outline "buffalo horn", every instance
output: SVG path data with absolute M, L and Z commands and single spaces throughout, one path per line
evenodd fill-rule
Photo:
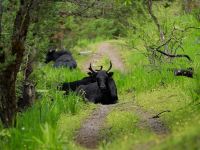
M 101 71 L 103 68 L 103 66 L 100 66 L 100 69 L 95 70 L 97 71 Z
M 96 73 L 92 68 L 92 66 L 90 62 L 90 67 L 88 68 L 92 73 Z
M 111 70 L 112 66 L 112 62 L 110 60 L 110 66 L 108 70 L 106 71 L 109 72 Z

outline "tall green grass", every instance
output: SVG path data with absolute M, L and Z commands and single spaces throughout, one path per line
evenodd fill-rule
M 137 47 L 137 50 L 125 46 L 121 49 L 121 53 L 124 59 L 126 66 L 126 73 L 124 74 L 114 70 L 114 78 L 116 82 L 120 97 L 120 103 L 128 99 L 128 101 L 133 100 L 129 98 L 134 97 L 135 102 L 143 108 L 157 113 L 166 110 L 171 110 L 171 112 L 161 115 L 160 119 L 164 120 L 172 132 L 170 134 L 166 139 L 161 140 L 157 136 L 147 139 L 146 144 L 153 142 L 156 144 L 152 146 L 152 149 L 198 149 L 199 145 L 199 103 L 200 80 L 199 67 L 199 49 L 200 47 L 199 42 L 200 32 L 192 29 L 185 33 L 182 46 L 184 50 L 180 49 L 176 50 L 178 54 L 186 54 L 190 56 L 193 61 L 189 62 L 184 58 L 178 58 L 168 62 L 164 62 L 154 65 L 149 65 L 148 58 L 144 55 L 146 52 L 142 41 L 137 38 L 144 35 L 140 32 L 130 31 L 130 35 L 128 36 L 127 41 L 131 41 L 132 46 Z M 186 14 L 176 15 L 174 13 L 180 13 L 178 2 L 176 2 L 176 5 L 168 9 L 174 9 L 165 11 L 160 8 L 156 13 L 159 19 L 167 31 L 172 30 L 174 24 L 181 29 L 183 29 L 187 26 L 192 26 L 199 27 L 200 23 L 191 15 Z M 103 143 L 101 149 L 126 149 L 133 148 L 135 142 L 131 140 L 138 140 L 138 143 L 145 141 L 136 133 L 135 136 L 128 137 L 126 140 L 122 137 L 118 139 L 114 137 L 110 136 L 112 143 Z M 194 78 L 180 77 L 175 77 L 173 71 L 168 71 L 173 68 L 186 68 L 189 67 L 194 67 Z M 140 26 L 146 32 L 151 35 L 150 42 L 158 40 L 157 35 L 157 30 L 154 24 L 147 22 L 149 23 Z M 115 135 L 114 129 L 119 125 L 114 125 L 107 133 Z M 166 18 L 162 15 L 169 11 L 169 17 Z M 137 21 L 133 20 L 133 26 L 135 22 Z M 145 132 L 142 136 L 146 136 Z M 127 126 L 127 123 L 122 126 Z M 132 130 L 130 127 L 130 133 Z
M 107 117 L 106 122 L 106 127 L 103 131 L 102 129 L 102 137 L 105 139 L 101 142 L 100 149 L 123 149 L 126 147 L 128 150 L 128 146 L 123 145 L 119 145 L 122 143 L 119 141 L 123 141 L 124 142 L 128 140 L 128 138 L 133 137 L 133 136 L 137 130 L 136 125 L 138 119 L 134 114 L 130 112 L 114 110 L 114 111 L 110 113 Z
M 0 128 L 0 149 L 6 150 L 23 149 L 63 149 L 63 147 L 70 146 L 68 142 L 63 139 L 65 133 L 60 131 L 62 127 L 58 123 L 61 118 L 65 118 L 66 122 L 73 125 L 69 128 L 68 134 L 72 135 L 79 126 L 81 121 L 91 109 L 94 106 L 86 104 L 81 97 L 77 96 L 75 93 L 70 93 L 67 96 L 63 95 L 63 92 L 56 90 L 59 83 L 80 79 L 84 75 L 79 70 L 71 71 L 65 68 L 55 69 L 50 66 L 46 66 L 38 70 L 34 73 L 37 83 L 38 83 L 36 89 L 40 94 L 42 98 L 38 99 L 36 103 L 31 107 L 24 112 L 17 114 L 16 123 L 16 127 L 14 128 L 6 129 Z M 63 124 L 63 126 L 68 126 L 67 124 Z M 73 139 L 70 140 L 73 141 Z
M 127 71 L 125 74 L 115 70 L 114 77 L 117 87 L 121 103 L 127 98 L 130 101 L 128 94 L 136 97 L 136 103 L 149 110 L 159 111 L 171 108 L 172 112 L 165 115 L 162 119 L 166 121 L 172 132 L 171 136 L 166 139 L 165 143 L 159 143 L 158 148 L 167 149 L 171 149 L 174 145 L 177 149 L 188 148 L 184 145 L 187 141 L 194 146 L 194 150 L 198 145 L 199 136 L 195 132 L 199 132 L 198 126 L 200 79 L 199 64 L 199 46 L 198 39 L 200 33 L 195 31 L 190 31 L 184 39 L 184 52 L 179 50 L 180 53 L 188 54 L 193 59 L 193 63 L 189 63 L 183 59 L 178 59 L 168 63 L 159 64 L 159 66 L 150 66 L 148 60 L 144 54 L 145 50 L 141 41 L 137 38 L 139 33 L 134 34 L 130 32 L 131 37 L 128 37 L 134 45 L 138 45 L 139 50 L 129 50 L 126 46 L 121 52 Z M 65 97 L 63 93 L 57 90 L 57 86 L 61 83 L 81 79 L 85 74 L 78 69 L 72 71 L 65 68 L 53 69 L 50 63 L 49 65 L 39 67 L 32 75 L 36 80 L 37 85 L 36 89 L 43 96 L 33 106 L 22 113 L 18 113 L 15 128 L 6 129 L 0 128 L 0 149 L 6 150 L 25 149 L 80 149 L 74 142 L 73 136 L 75 132 L 80 126 L 81 122 L 95 106 L 91 104 L 87 104 L 79 97 L 72 93 Z M 112 113 L 108 117 L 107 124 L 109 128 L 106 132 L 107 139 L 101 146 L 102 149 L 124 149 L 131 148 L 132 145 L 139 143 L 145 138 L 152 140 L 158 140 L 150 133 L 139 131 L 136 125 L 137 121 L 136 117 L 131 112 L 121 112 L 117 111 Z M 185 26 L 190 23 L 195 26 L 199 26 L 199 23 L 195 21 L 193 16 L 188 15 L 184 15 L 172 16 L 164 26 L 170 27 L 175 20 L 179 26 L 183 21 Z M 194 79 L 189 79 L 185 77 L 175 77 L 171 71 L 168 71 L 168 68 L 185 68 L 191 66 L 195 68 L 195 75 Z M 157 30 L 153 24 L 143 25 L 144 30 L 149 33 Z M 86 38 L 78 42 L 80 50 L 91 42 Z M 96 45 L 90 49 L 95 52 Z M 74 56 L 83 60 L 82 56 Z M 174 10 L 169 12 L 172 14 L 177 11 Z M 151 37 L 155 39 L 155 32 Z M 179 96 L 171 98 L 174 94 Z M 107 65 L 109 61 L 105 59 Z M 184 130 L 183 134 L 180 130 Z M 172 103 L 170 100 L 174 100 Z

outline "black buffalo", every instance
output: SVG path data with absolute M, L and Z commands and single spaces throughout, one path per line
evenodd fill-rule
M 112 63 L 110 61 L 110 67 L 107 71 L 103 70 L 102 69 L 98 71 L 94 71 L 90 64 L 90 68 L 89 68 L 96 79 L 96 82 L 91 83 L 84 85 L 80 85 L 76 90 L 76 92 L 82 95 L 86 98 L 88 99 L 88 101 L 96 103 L 109 104 L 113 104 L 117 102 L 118 98 L 117 93 L 117 89 L 114 81 L 112 77 L 113 76 L 113 72 L 109 72 L 109 71 L 112 67 Z
M 67 92 L 66 93 L 66 94 L 70 91 L 75 91 L 77 87 L 81 86 L 79 85 L 84 85 L 95 82 L 96 80 L 94 76 L 90 75 L 90 76 L 82 78 L 83 79 L 71 82 L 67 82 L 62 84 L 60 90 Z
M 54 63 L 54 67 L 63 67 L 61 66 L 67 67 L 71 69 L 72 69 L 77 67 L 77 63 L 76 62 L 72 56 L 71 52 L 66 50 L 57 51 L 54 49 L 50 49 L 47 54 L 46 57 L 45 63 L 47 63 L 51 61 L 52 61 L 56 62 Z
M 191 67 L 190 68 L 184 69 L 174 69 L 174 75 L 177 76 L 184 76 L 188 77 L 193 78 L 194 69 Z
M 75 91 L 77 87 L 79 87 L 81 85 L 86 85 L 90 83 L 96 82 L 96 76 L 98 73 L 98 71 L 101 71 L 102 69 L 102 65 L 100 69 L 101 70 L 96 70 L 97 72 L 93 72 L 92 67 L 91 69 L 91 64 L 89 68 L 90 72 L 88 72 L 88 75 L 90 76 L 85 77 L 80 80 L 69 82 L 62 83 L 61 87 L 57 87 L 61 90 L 64 91 L 66 91 L 66 95 L 69 91 Z

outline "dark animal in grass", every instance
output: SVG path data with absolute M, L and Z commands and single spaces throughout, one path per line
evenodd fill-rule
M 90 68 L 89 68 L 94 75 L 95 73 L 96 81 L 96 82 L 85 85 L 80 85 L 76 90 L 76 92 L 83 96 L 91 102 L 96 103 L 109 104 L 113 104 L 117 102 L 118 98 L 117 93 L 117 89 L 114 81 L 112 77 L 113 76 L 113 72 L 109 72 L 112 67 L 112 63 L 110 61 L 110 66 L 108 70 L 107 71 L 103 70 L 97 71 L 97 72 L 92 69 L 91 65 L 90 63 Z
M 75 81 L 71 82 L 67 82 L 62 84 L 60 90 L 65 91 L 66 91 L 66 95 L 67 93 L 68 95 L 69 91 L 75 91 L 77 87 L 81 86 L 79 85 L 84 85 L 95 82 L 96 81 L 95 77 L 91 75 L 92 76 L 85 77 L 80 80 Z
M 96 71 L 94 74 L 90 69 L 90 73 L 89 71 L 88 74 L 90 76 L 85 77 L 80 80 L 75 81 L 71 82 L 68 82 L 62 83 L 61 87 L 57 87 L 61 90 L 64 91 L 66 91 L 66 93 L 67 95 L 69 91 L 75 91 L 77 87 L 79 87 L 81 85 L 85 85 L 91 83 L 96 82 L 96 75 L 98 72 L 98 71 L 102 70 L 102 65 L 100 69 L 101 70 L 96 70 Z
M 46 57 L 45 63 L 49 63 L 50 61 L 54 61 L 60 57 L 60 56 L 65 55 L 70 55 L 71 56 L 72 55 L 70 51 L 66 50 L 62 50 L 58 51 L 55 49 L 49 49 L 47 54 Z
M 35 93 L 36 95 L 35 90 L 35 85 L 34 85 L 30 82 L 29 81 L 25 81 L 23 85 L 22 93 L 22 97 L 20 98 L 19 99 L 17 103 L 18 107 L 18 110 L 22 110 L 26 108 L 32 106 L 35 101 Z
M 61 56 L 57 59 L 56 60 L 54 64 L 54 67 L 63 67 L 61 66 L 67 67 L 71 69 L 73 69 L 77 67 L 77 63 L 76 62 L 73 58 L 72 56 L 67 55 L 63 55 Z
M 193 75 L 194 71 L 192 67 L 185 69 L 174 69 L 174 75 L 177 76 L 184 76 L 188 77 L 193 78 Z
M 54 49 L 50 49 L 47 54 L 46 57 L 45 63 L 47 63 L 51 61 L 54 61 L 54 67 L 67 67 L 71 69 L 73 69 L 77 67 L 77 64 L 72 55 L 70 51 L 66 50 L 57 51 Z

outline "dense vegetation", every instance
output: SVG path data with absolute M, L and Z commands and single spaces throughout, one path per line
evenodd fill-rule
M 98 105 L 88 103 L 72 92 L 67 96 L 57 89 L 59 83 L 78 80 L 86 75 L 80 67 L 91 57 L 79 55 L 79 51 L 96 51 L 101 43 L 107 42 L 115 46 L 119 51 L 125 65 L 125 74 L 114 69 L 114 78 L 118 87 L 119 103 L 106 118 L 105 129 L 101 133 L 104 138 L 100 143 L 99 149 L 135 149 L 139 148 L 160 149 L 198 149 L 200 145 L 200 114 L 200 63 L 200 5 L 198 0 L 158 0 L 154 1 L 148 0 L 127 1 L 104 0 L 100 2 L 95 0 L 83 1 L 73 1 L 69 0 L 63 1 L 56 0 L 39 2 L 39 0 L 0 1 L 0 84 L 0 115 L 1 119 L 0 128 L 0 149 L 83 149 L 74 140 L 76 132 L 84 121 Z M 147 111 L 157 113 L 167 110 L 171 111 L 159 116 L 169 129 L 170 133 L 162 137 L 147 129 L 139 128 L 138 123 L 141 119 L 130 109 L 136 105 Z M 78 62 L 79 69 L 71 70 L 65 68 L 53 68 L 51 64 L 44 64 L 45 54 L 50 47 L 55 47 L 60 49 L 69 48 Z M 26 79 L 34 85 L 38 94 L 35 103 L 19 113 L 15 106 L 22 94 L 22 86 Z M 174 76 L 172 68 L 187 68 L 189 67 L 195 68 L 193 78 L 181 77 Z M 190 57 L 192 61 L 184 57 L 178 58 L 172 58 L 162 54 L 158 51 L 173 55 L 184 54 Z M 105 57 L 96 65 L 108 66 L 109 58 Z M 26 78 L 26 71 L 30 62 L 33 71 Z M 11 120 L 7 121 L 4 113 L 10 115 Z M 14 97 L 5 100 L 6 94 Z

